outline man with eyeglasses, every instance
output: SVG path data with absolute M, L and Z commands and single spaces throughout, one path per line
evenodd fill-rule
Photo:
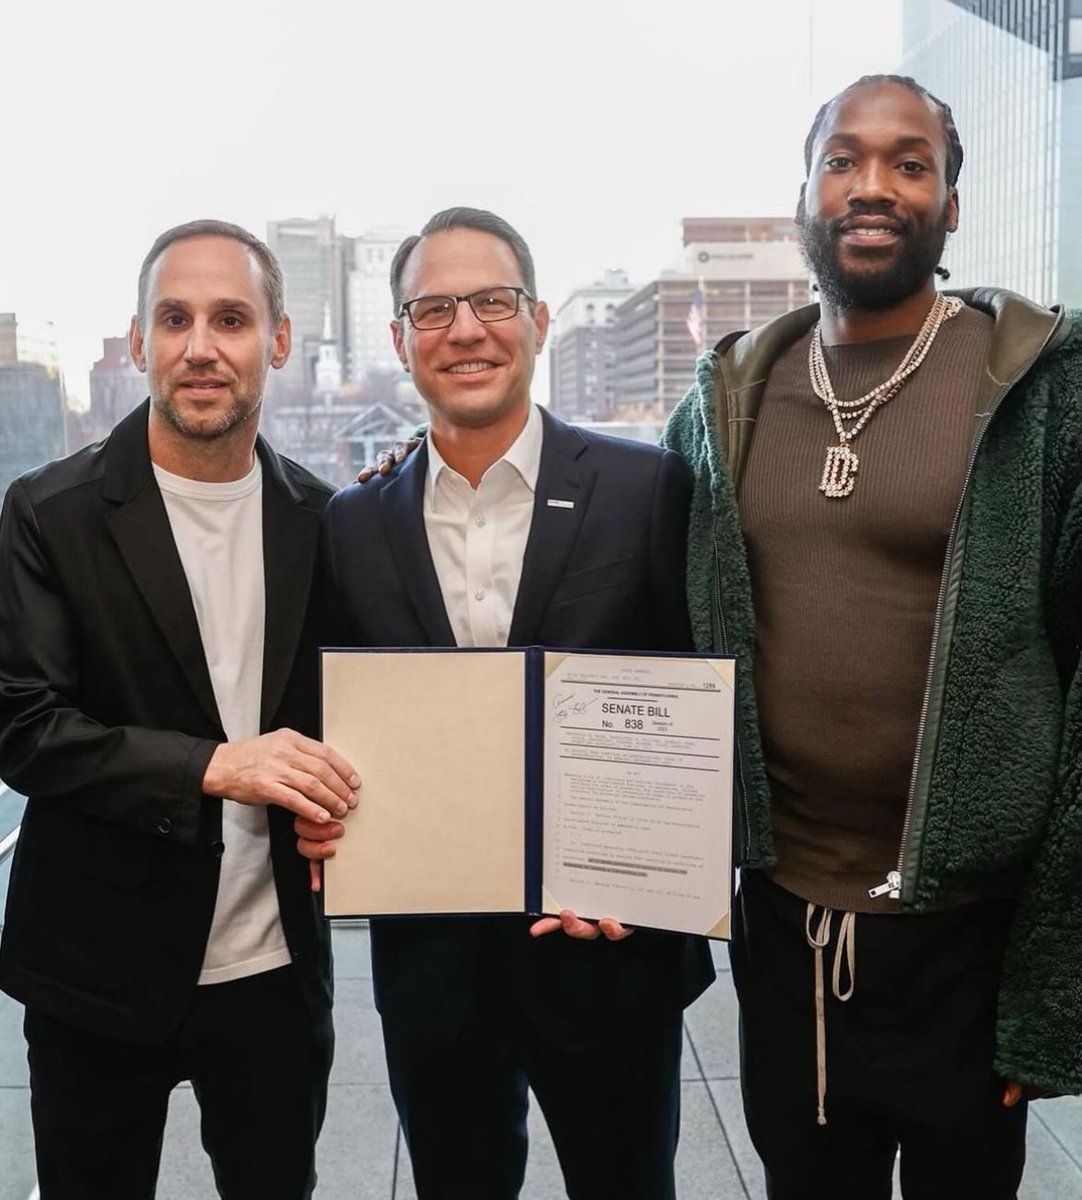
M 681 650 L 690 647 L 683 580 L 690 475 L 673 453 L 572 429 L 531 403 L 529 386 L 548 326 L 548 309 L 537 297 L 531 255 L 519 233 L 492 213 L 457 207 L 440 213 L 400 246 L 391 268 L 394 346 L 429 407 L 430 427 L 421 450 L 388 477 L 338 493 L 324 516 L 323 567 L 328 614 L 324 642 L 373 646 L 523 646 Z M 671 1200 L 678 1119 L 682 1009 L 711 982 L 714 972 L 704 940 L 642 930 L 632 934 L 610 919 L 593 924 L 569 912 L 530 924 L 526 918 L 421 918 L 372 920 L 373 972 L 393 1093 L 407 1141 L 419 1200 L 514 1200 L 525 1172 L 527 1086 L 532 1087 L 548 1121 L 570 1196 L 579 1200 Z M 348 826 L 297 821 L 301 850 L 314 860 L 328 856 Z M 392 689 L 373 703 L 394 703 Z

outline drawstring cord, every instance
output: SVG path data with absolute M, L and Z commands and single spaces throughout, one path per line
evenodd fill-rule
M 824 971 L 823 952 L 829 943 L 834 910 L 824 907 L 814 933 L 812 929 L 817 905 L 808 902 L 806 912 L 805 927 L 806 939 L 814 954 L 815 977 L 816 1050 L 817 1096 L 817 1123 L 822 1126 L 827 1124 L 825 1109 L 826 1081 L 826 1039 Z M 832 993 L 839 1002 L 846 1002 L 852 997 L 855 987 L 855 935 L 856 913 L 844 912 L 841 917 L 832 970 Z M 843 961 L 847 971 L 849 983 L 847 990 L 842 991 L 841 980 Z

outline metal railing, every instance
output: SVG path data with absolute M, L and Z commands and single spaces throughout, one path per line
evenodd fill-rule
M 21 825 L 17 825 L 0 840 L 0 867 L 4 864 L 13 852 L 20 833 Z M 26 1200 L 39 1200 L 40 1194 L 38 1185 L 35 1184 Z M 0 780 L 0 798 L 9 793 L 11 789 Z
M 0 865 L 2 865 L 14 850 L 21 829 L 21 825 L 15 827 L 0 843 Z
M 4 865 L 3 864 L 12 853 L 19 836 L 21 825 L 18 825 L 0 840 L 0 866 Z M 9 786 L 0 780 L 0 798 L 11 791 Z

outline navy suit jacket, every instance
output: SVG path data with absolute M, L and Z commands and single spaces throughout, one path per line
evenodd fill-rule
M 508 645 L 681 651 L 692 648 L 685 601 L 686 531 L 692 479 L 684 461 L 670 451 L 574 429 L 543 411 L 543 444 L 533 513 Z M 620 943 L 576 941 L 559 932 L 534 940 L 529 935 L 527 918 L 382 918 L 371 922 L 376 1002 L 385 1021 L 403 1023 L 421 1037 L 451 1036 L 467 1019 L 476 990 L 499 983 L 517 990 L 529 1015 L 565 1043 L 595 1040 L 609 1030 L 622 1033 L 638 1011 L 688 1004 L 715 977 L 708 947 L 704 939 L 642 930 Z M 451 646 L 455 643 L 426 538 L 422 507 L 429 456 L 424 446 L 391 475 L 345 489 L 332 500 L 324 516 L 319 577 L 324 587 L 321 641 L 330 646 Z M 394 703 L 394 680 L 371 702 Z M 574 507 L 548 506 L 549 499 L 572 501 Z M 424 753 L 424 730 L 418 729 L 417 753 Z

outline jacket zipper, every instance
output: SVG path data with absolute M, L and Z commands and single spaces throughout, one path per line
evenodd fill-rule
M 750 857 L 752 848 L 751 823 L 744 773 L 740 729 L 741 723 L 738 714 L 735 724 L 734 744 L 736 763 L 736 779 L 743 825 L 744 843 L 744 858 Z M 720 555 L 717 537 L 715 533 L 712 538 L 713 546 L 713 574 L 715 610 L 717 615 L 722 653 L 730 653 L 727 630 L 721 598 L 720 577 Z
M 1037 361 L 1061 331 L 1064 323 L 1061 317 L 1035 355 L 1024 364 L 1006 384 L 990 409 L 972 447 L 956 511 L 951 525 L 937 602 L 927 674 L 907 802 L 896 867 L 888 872 L 885 883 L 869 889 L 869 898 L 878 898 L 884 895 L 896 900 L 911 901 L 912 897 L 904 886 L 907 844 L 910 838 L 921 756 L 923 751 L 943 615 L 958 531 L 980 448 L 991 422 L 1005 398 Z
M 955 514 L 951 525 L 937 601 L 928 666 L 906 807 L 896 867 L 887 874 L 885 883 L 869 889 L 868 896 L 874 899 L 886 894 L 889 899 L 901 899 L 906 847 L 910 834 L 915 803 L 918 772 L 925 735 L 944 607 L 957 533 L 978 451 L 993 414 L 994 408 L 982 427 L 973 447 Z M 1006 391 L 995 404 L 997 409 Z

